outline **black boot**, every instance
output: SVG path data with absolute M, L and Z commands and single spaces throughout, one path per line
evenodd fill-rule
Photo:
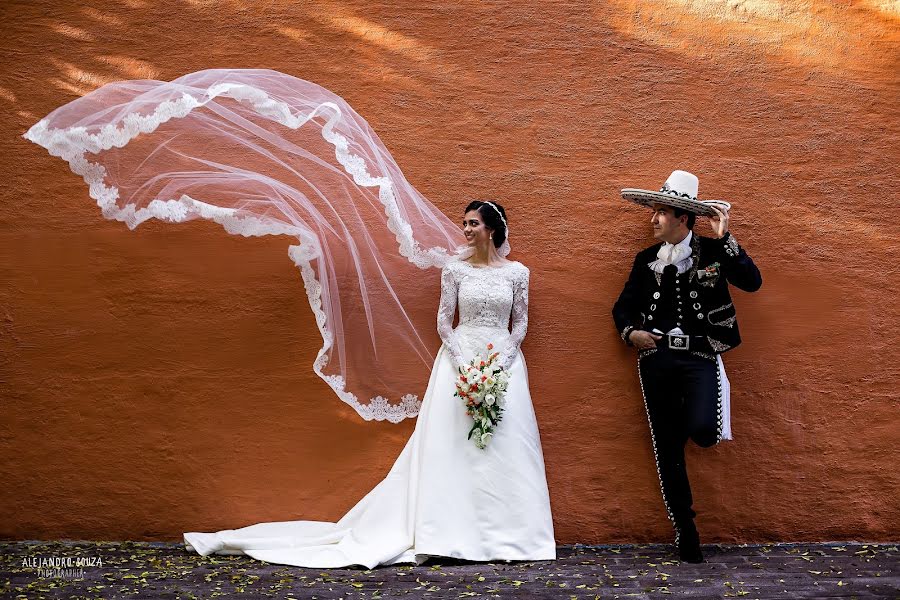
M 699 536 L 693 521 L 691 521 L 680 528 L 677 544 L 680 561 L 691 563 L 703 563 L 703 557 L 700 546 Z

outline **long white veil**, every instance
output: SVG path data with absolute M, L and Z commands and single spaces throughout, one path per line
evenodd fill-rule
M 288 235 L 299 241 L 287 250 L 301 273 L 323 342 L 312 368 L 336 393 L 365 419 L 397 421 L 416 415 L 435 353 L 425 340 L 434 339 L 436 296 L 423 297 L 421 269 L 440 267 L 463 252 L 461 230 L 408 182 L 394 160 L 369 125 L 342 98 L 315 84 L 272 70 L 205 70 L 168 82 L 146 80 L 111 83 L 54 111 L 31 128 L 24 136 L 67 162 L 72 171 L 83 177 L 105 218 L 123 221 L 130 229 L 151 218 L 177 223 L 201 217 L 218 223 L 228 232 L 245 236 Z M 432 303 L 429 311 L 414 310 L 422 301 Z

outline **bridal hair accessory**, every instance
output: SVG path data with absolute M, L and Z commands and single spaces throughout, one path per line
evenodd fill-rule
M 509 255 L 511 251 L 511 246 L 509 242 L 509 229 L 507 221 L 498 207 L 493 203 L 489 201 L 480 201 L 485 205 L 490 205 L 499 216 L 504 226 L 504 241 L 497 250 L 498 256 L 505 257 Z
M 200 218 L 218 224 L 229 233 L 243 236 L 284 235 L 287 253 L 299 271 L 322 343 L 311 369 L 346 403 L 367 420 L 399 421 L 417 415 L 438 347 L 432 307 L 439 290 L 438 272 L 429 277 L 422 269 L 440 269 L 467 250 L 461 230 L 410 183 L 370 125 L 339 96 L 315 84 L 276 71 L 257 69 L 210 69 L 189 74 L 172 81 L 139 80 L 112 82 L 53 111 L 28 130 L 24 137 L 66 161 L 73 172 L 82 177 L 105 218 L 120 221 L 132 229 L 151 218 L 176 224 Z M 325 395 L 307 391 L 305 407 L 314 405 L 313 397 Z M 280 356 L 277 368 L 287 368 L 292 357 Z M 139 273 L 150 273 L 147 263 L 133 265 Z M 285 314 L 285 328 L 291 328 L 297 317 Z M 193 260 L 193 253 L 185 246 L 183 260 Z
M 505 218 L 502 213 L 497 206 L 493 203 L 488 201 L 484 201 L 484 204 L 491 206 L 495 211 L 498 215 L 503 223 L 506 236 L 508 237 L 509 233 L 509 229 L 508 224 Z
M 707 216 L 717 216 L 712 206 L 728 212 L 731 207 L 730 203 L 720 200 L 701 200 L 697 198 L 699 183 L 698 178 L 691 173 L 680 170 L 674 170 L 658 192 L 643 189 L 627 188 L 621 190 L 621 196 L 625 199 L 641 205 L 650 207 L 654 202 L 683 209 L 696 214 Z

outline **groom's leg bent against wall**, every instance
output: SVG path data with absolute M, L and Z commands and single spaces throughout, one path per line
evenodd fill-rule
M 685 434 L 698 445 L 704 448 L 715 445 L 720 440 L 720 387 L 718 365 L 715 360 L 685 352 L 677 354 L 676 361 L 682 387 L 682 393 L 684 400 L 684 412 Z

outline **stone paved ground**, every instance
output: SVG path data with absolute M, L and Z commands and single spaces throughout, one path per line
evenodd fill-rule
M 492 563 L 488 564 L 440 560 L 420 566 L 397 566 L 374 569 L 304 569 L 263 563 L 246 557 L 200 557 L 175 544 L 125 542 L 0 542 L 0 598 L 94 598 L 187 599 L 224 597 L 348 599 L 399 598 L 555 598 L 565 599 L 664 598 L 823 598 L 900 599 L 900 555 L 897 544 L 790 544 L 703 547 L 708 561 L 702 565 L 678 564 L 665 546 L 561 546 L 557 562 Z M 86 559 L 89 564 L 64 573 L 62 578 L 38 571 L 40 559 Z

